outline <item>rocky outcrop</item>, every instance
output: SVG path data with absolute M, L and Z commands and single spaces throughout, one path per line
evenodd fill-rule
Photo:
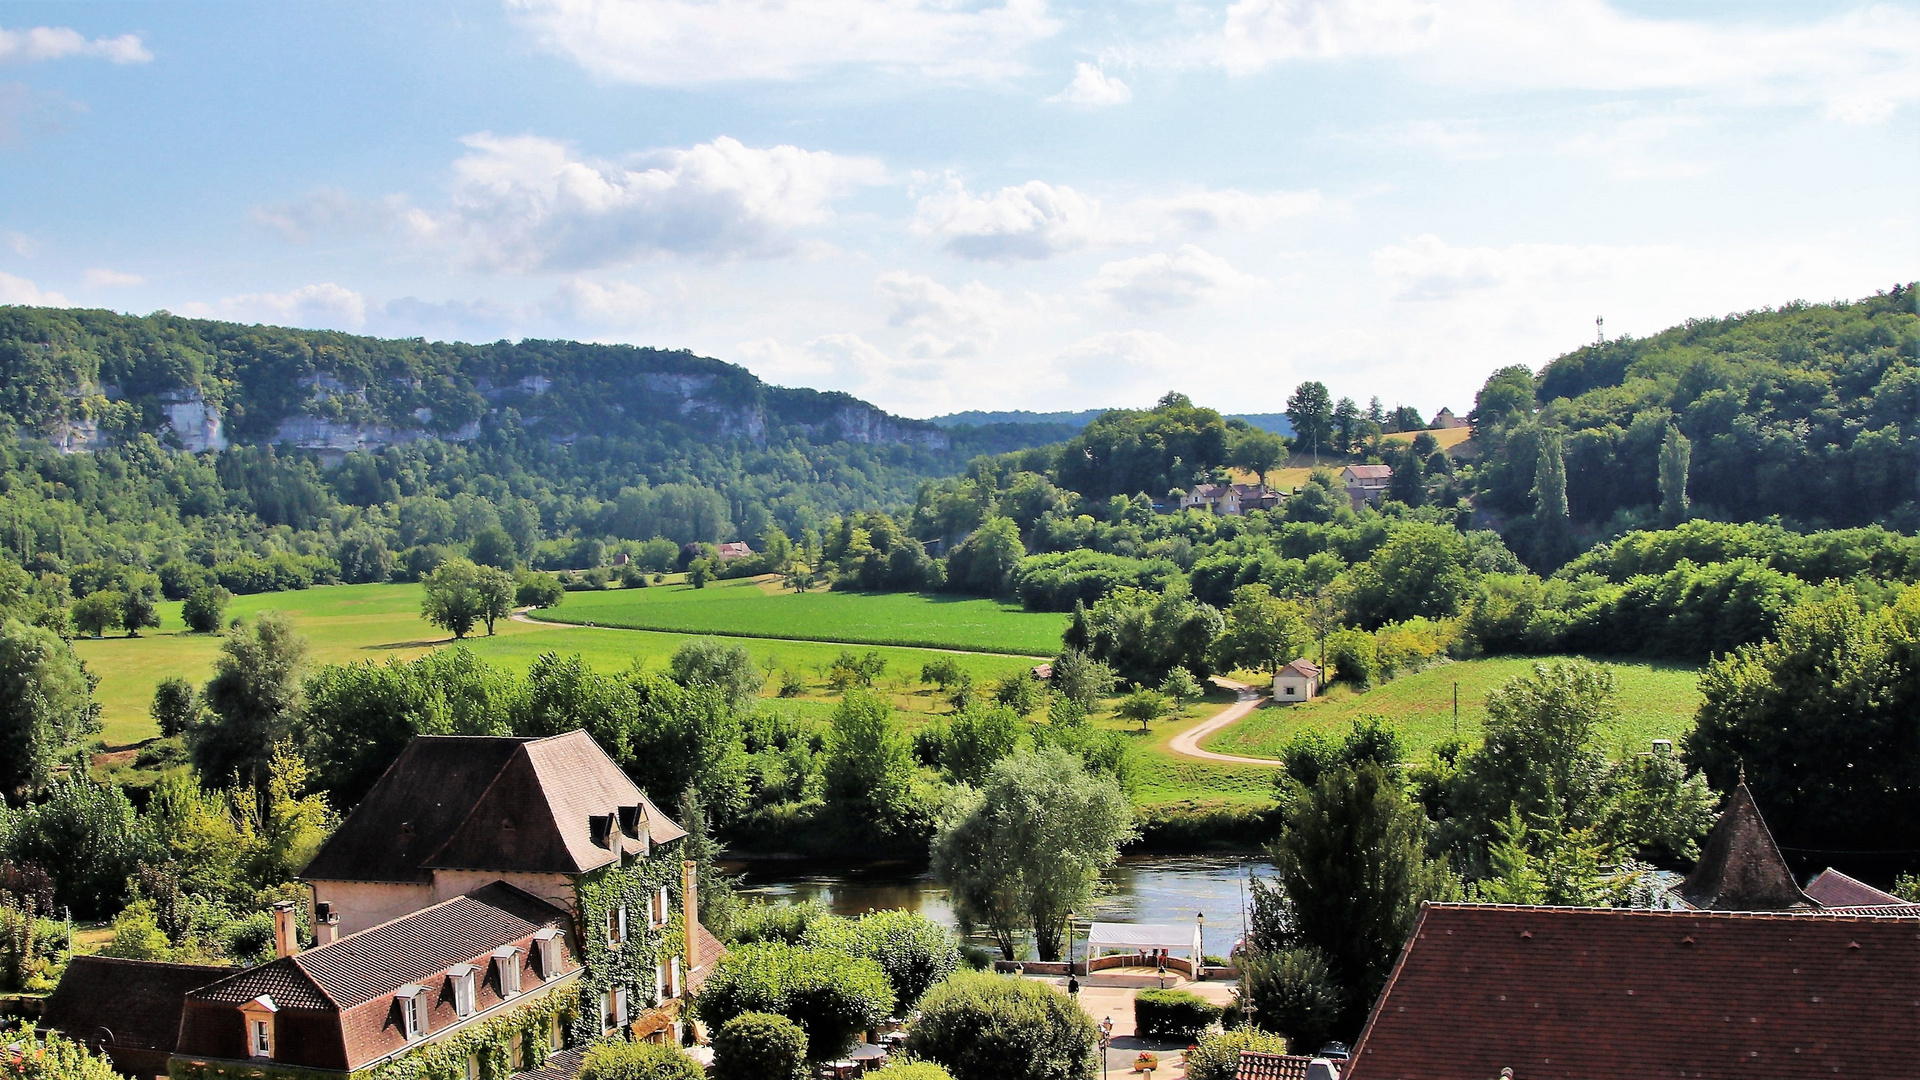
M 189 389 L 161 396 L 161 407 L 167 418 L 167 426 L 185 449 L 195 453 L 223 450 L 230 445 L 225 433 L 222 416 L 218 408 L 207 402 L 198 389 Z

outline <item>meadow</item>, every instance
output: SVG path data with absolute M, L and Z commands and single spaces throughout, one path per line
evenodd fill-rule
M 1057 653 L 1067 618 L 1064 614 L 1025 612 L 1019 606 L 992 600 L 909 593 L 870 594 L 818 591 L 797 594 L 780 588 L 775 578 L 716 581 L 699 590 L 683 584 L 569 594 L 561 607 L 536 613 L 541 620 L 658 631 L 933 648 L 1044 657 Z
M 248 619 L 267 609 L 285 612 L 308 641 L 313 663 L 385 662 L 392 659 L 411 659 L 453 643 L 449 636 L 419 618 L 420 586 L 382 584 L 320 587 L 302 591 L 235 597 L 228 614 Z M 96 696 L 103 708 L 104 739 L 111 747 L 128 745 L 159 734 L 148 712 L 154 689 L 163 678 L 178 676 L 200 685 L 211 675 L 220 639 L 185 632 L 178 603 L 162 604 L 162 627 L 133 638 L 76 639 L 75 649 L 100 681 Z M 580 654 L 599 671 L 623 671 L 636 664 L 663 671 L 673 652 L 694 635 L 502 620 L 491 638 L 481 629 L 462 644 L 486 660 L 523 670 L 541 653 Z M 932 691 L 917 684 L 922 665 L 940 657 L 952 658 L 982 684 L 1033 664 L 1026 658 L 882 646 L 872 648 L 888 660 L 879 688 L 911 715 L 945 710 Z M 758 664 L 771 672 L 770 693 L 785 669 L 799 673 L 808 688 L 795 702 L 799 711 L 825 711 L 828 694 L 823 671 L 845 646 L 796 640 L 740 639 Z M 570 603 L 587 594 L 569 594 Z
M 1415 758 L 1455 735 L 1454 690 L 1457 683 L 1459 703 L 1458 737 L 1477 744 L 1483 736 L 1488 694 L 1513 678 L 1528 674 L 1534 664 L 1559 659 L 1506 657 L 1446 663 L 1396 679 L 1361 695 L 1339 685 L 1311 704 L 1263 708 L 1203 741 L 1203 748 L 1214 752 L 1259 757 L 1276 757 L 1296 734 L 1309 729 L 1337 735 L 1349 730 L 1355 720 L 1375 715 L 1395 724 Z M 1679 740 L 1691 729 L 1702 698 L 1697 686 L 1698 669 L 1686 665 L 1598 659 L 1615 670 L 1619 718 L 1600 737 L 1611 754 L 1649 749 L 1652 738 Z

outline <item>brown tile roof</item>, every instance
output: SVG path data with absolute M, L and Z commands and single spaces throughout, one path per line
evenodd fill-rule
M 39 1023 L 105 1053 L 120 1070 L 149 1076 L 166 1073 L 166 1058 L 175 1048 L 187 993 L 234 973 L 233 967 L 152 962 L 83 955 L 71 958 L 58 985 L 47 1000 Z
M 1429 1080 L 1495 1077 L 1510 1067 L 1517 1078 L 1711 1077 L 1729 1080 L 1828 1075 L 1870 1079 L 1914 1076 L 1920 1049 L 1920 919 L 1831 915 L 1826 913 L 1667 911 L 1427 904 L 1356 1049 L 1344 1080 Z
M 548 1055 L 542 1068 L 515 1074 L 518 1080 L 573 1080 L 580 1073 L 584 1055 L 584 1049 L 575 1047 L 552 1052 Z
M 1306 1056 L 1274 1054 L 1247 1050 L 1242 1050 L 1235 1075 L 1235 1080 L 1306 1080 L 1308 1066 L 1312 1059 Z
M 190 994 L 195 1001 L 238 1005 L 267 993 L 280 1008 L 343 1009 L 391 993 L 410 983 L 436 977 L 455 964 L 471 961 L 549 926 L 565 926 L 566 912 L 501 881 L 479 890 L 352 934 L 326 946 L 307 950 L 231 976 Z
M 1904 906 L 1907 902 L 1892 894 L 1876 888 L 1829 867 L 1814 878 L 1804 887 L 1804 894 L 1824 908 L 1844 908 Z
M 686 832 L 661 813 L 583 730 L 542 739 L 447 736 L 415 737 L 301 874 L 308 880 L 423 882 L 431 880 L 433 869 L 474 869 L 502 873 L 580 873 L 611 863 L 616 855 L 595 832 L 592 819 L 630 809 L 642 820 L 655 844 L 682 838 Z
M 1387 479 L 1391 477 L 1392 471 L 1391 466 L 1380 464 L 1347 465 L 1344 472 L 1349 479 Z
M 1280 673 L 1291 673 L 1310 678 L 1317 678 L 1321 673 L 1320 668 L 1302 657 L 1291 662 L 1280 669 Z
M 1746 785 L 1742 782 L 1729 796 L 1728 803 L 1702 849 L 1700 860 L 1676 892 L 1695 909 L 1758 911 L 1810 908 L 1816 905 L 1799 888 Z
M 702 923 L 695 922 L 697 957 L 687 973 L 687 991 L 696 994 L 710 977 L 726 950 L 724 946 Z

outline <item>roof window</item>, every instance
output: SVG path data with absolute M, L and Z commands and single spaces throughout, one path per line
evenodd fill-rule
M 475 978 L 477 969 L 473 965 L 463 963 L 450 968 L 447 973 L 451 984 L 455 1013 L 461 1018 L 470 1017 L 476 1010 Z

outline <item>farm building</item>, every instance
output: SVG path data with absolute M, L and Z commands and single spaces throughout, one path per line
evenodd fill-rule
M 1469 426 L 1468 422 L 1458 417 L 1451 412 L 1450 408 L 1443 407 L 1435 416 L 1429 426 L 1430 430 L 1444 430 L 1465 427 Z
M 1296 703 L 1310 700 L 1318 693 L 1322 669 L 1301 657 L 1281 668 L 1276 674 L 1273 683 L 1273 700 L 1282 703 Z
M 1356 509 L 1367 504 L 1377 504 L 1391 481 L 1392 467 L 1382 464 L 1346 465 L 1341 475 L 1347 494 Z

